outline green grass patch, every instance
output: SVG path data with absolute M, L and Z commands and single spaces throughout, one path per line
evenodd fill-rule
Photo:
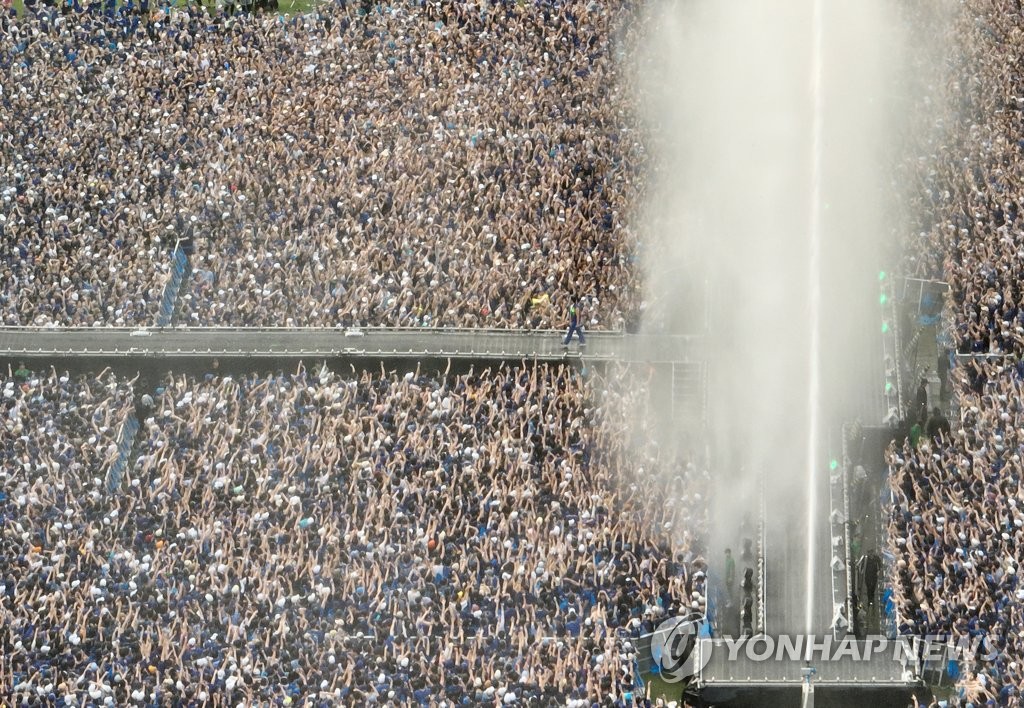
M 320 4 L 319 0 L 279 0 L 279 13 L 287 15 L 305 13 L 312 11 Z
M 669 683 L 663 680 L 660 674 L 644 674 L 642 677 L 645 683 L 650 689 L 650 697 L 652 702 L 662 697 L 666 702 L 672 701 L 676 701 L 681 703 L 684 690 L 686 686 L 686 682 Z

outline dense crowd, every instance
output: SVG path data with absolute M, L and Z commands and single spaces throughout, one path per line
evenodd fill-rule
M 696 461 L 662 451 L 643 424 L 648 403 L 643 372 L 582 373 L 568 366 L 505 367 L 460 375 L 308 372 L 300 366 L 293 374 L 170 376 L 153 392 L 134 402 L 129 383 L 105 374 L 96 379 L 12 375 L 5 383 L 0 516 L 2 523 L 0 688 L 18 704 L 162 705 L 169 701 L 289 705 L 534 705 L 631 705 L 644 699 L 636 674 L 636 637 L 667 613 L 704 608 L 702 558 L 706 473 Z M 135 406 L 142 421 L 135 463 L 110 495 L 102 483 L 116 429 Z
M 1007 372 L 997 365 L 988 372 L 981 365 L 967 368 L 978 389 L 962 391 L 963 415 L 952 435 L 925 436 L 914 448 L 909 443 L 892 454 L 897 507 L 889 528 L 897 560 L 894 585 L 903 633 L 982 638 L 991 643 L 977 656 L 966 656 L 961 667 L 966 695 L 973 699 L 997 698 L 999 705 L 1019 705 L 1019 687 L 1024 685 L 1024 636 L 1024 586 L 1017 577 L 1024 559 L 1024 489 L 1021 485 L 1021 450 L 1024 443 L 1024 407 L 1021 403 L 1021 371 Z M 997 375 L 998 388 L 986 384 L 988 373 Z
M 444 376 L 296 371 L 262 376 L 169 377 L 148 402 L 135 402 L 130 382 L 106 372 L 91 378 L 16 370 L 3 379 L 0 439 L 0 689 L 22 704 L 158 704 L 164 701 L 291 704 L 629 704 L 636 698 L 635 637 L 658 617 L 704 601 L 700 556 L 705 474 L 697 460 L 678 459 L 652 445 L 641 423 L 644 387 L 630 378 L 541 365 Z M 228 15 L 185 9 L 138 12 L 131 2 L 107 13 L 90 6 L 64 13 L 44 7 L 0 20 L 0 323 L 51 326 L 153 325 L 177 243 L 189 251 L 191 270 L 176 321 L 196 325 L 561 326 L 571 297 L 583 298 L 586 327 L 622 329 L 640 312 L 637 238 L 627 222 L 640 200 L 645 153 L 617 62 L 631 30 L 629 2 L 413 2 L 331 3 L 304 17 Z M 914 222 L 903 273 L 949 282 L 950 335 L 960 353 L 1008 355 L 958 364 L 951 377 L 960 417 L 890 449 L 895 506 L 889 525 L 896 605 L 903 633 L 987 637 L 996 654 L 962 660 L 955 702 L 1019 706 L 1024 677 L 1024 549 L 1023 277 L 1020 56 L 1024 53 L 1024 17 L 1016 0 L 966 0 L 957 7 L 925 114 L 920 159 L 906 167 Z M 113 493 L 106 490 L 122 425 L 137 407 L 143 413 L 138 459 Z
M 1024 683 L 1024 587 L 1018 579 L 1024 557 L 1024 489 L 1021 485 L 1021 455 L 1024 451 L 1024 405 L 1022 401 L 1024 326 L 1020 205 L 1024 199 L 1020 150 L 1022 96 L 1018 64 L 1024 49 L 1024 19 L 1019 2 L 969 0 L 958 7 L 946 46 L 946 67 L 926 109 L 930 123 L 920 133 L 931 138 L 913 167 L 921 176 L 915 211 L 923 217 L 912 239 L 905 268 L 909 275 L 944 280 L 950 284 L 947 306 L 950 339 L 962 354 L 1007 355 L 960 361 L 950 374 L 959 416 L 948 430 L 934 429 L 889 451 L 896 505 L 889 532 L 895 562 L 893 583 L 899 620 L 905 633 L 944 634 L 956 637 L 988 637 L 995 655 L 967 656 L 955 668 L 959 690 L 953 701 L 961 705 L 1021 705 L 1020 691 Z
M 636 662 L 637 638 L 666 614 L 704 610 L 705 471 L 698 460 L 660 449 L 645 426 L 648 384 L 638 372 L 582 373 L 570 367 L 536 365 L 439 376 L 317 372 L 171 377 L 136 400 L 131 382 L 105 371 L 97 376 L 39 375 L 22 367 L 3 378 L 0 483 L 0 696 L 17 705 L 271 704 L 276 705 L 631 705 L 645 702 Z M 637 239 L 627 222 L 639 200 L 644 153 L 619 62 L 632 30 L 629 2 L 332 3 L 293 18 L 107 2 L 32 7 L 0 16 L 0 324 L 56 327 L 154 325 L 171 276 L 173 250 L 187 251 L 191 270 L 180 295 L 175 322 L 196 325 L 330 325 L 559 327 L 574 302 L 584 328 L 623 329 L 640 313 Z M 121 443 L 136 418 L 142 424 L 135 447 Z
M 627 2 L 426 2 L 411 1 L 380 4 L 335 2 L 303 16 L 235 15 L 184 8 L 141 13 L 132 2 L 105 13 L 98 2 L 67 13 L 44 7 L 0 19 L 0 112 L 5 160 L 0 161 L 0 311 L 5 325 L 152 325 L 176 243 L 191 249 L 193 276 L 183 289 L 178 322 L 193 325 L 337 325 L 563 327 L 570 297 L 587 299 L 584 325 L 619 330 L 636 320 L 640 304 L 637 241 L 626 220 L 638 201 L 644 155 L 618 62 L 632 25 Z
M 950 308 L 954 316 L 959 352 L 1024 354 L 1024 294 L 1019 283 L 1024 282 L 1024 255 L 1020 243 L 1020 206 L 1024 169 L 1017 156 L 1024 147 L 1019 138 L 1024 101 L 1019 74 L 1013 68 L 1024 43 L 1024 20 L 1015 0 L 1002 0 L 994 3 L 968 2 L 957 23 L 957 49 L 950 72 L 942 77 L 949 85 L 937 87 L 927 113 L 933 125 L 921 127 L 928 144 L 922 146 L 921 165 L 913 168 L 920 181 L 913 212 L 919 218 L 905 265 L 906 275 L 943 280 L 952 286 Z

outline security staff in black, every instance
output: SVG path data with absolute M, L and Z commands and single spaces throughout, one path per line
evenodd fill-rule
M 577 299 L 573 298 L 569 308 L 570 322 L 566 336 L 563 342 L 563 346 L 567 347 L 571 340 L 574 333 L 578 335 L 580 345 L 585 347 L 585 339 L 583 330 L 579 323 L 579 314 L 578 310 Z

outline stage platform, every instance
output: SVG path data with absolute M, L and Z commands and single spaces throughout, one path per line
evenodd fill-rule
M 777 641 L 773 639 L 775 650 L 769 659 L 757 661 L 751 658 L 767 652 L 764 639 L 744 640 L 753 643 L 748 653 L 746 644 L 733 646 L 731 651 L 725 640 L 707 641 L 711 646 L 709 661 L 697 678 L 697 684 L 703 688 L 778 685 L 800 686 L 804 682 L 803 671 L 809 664 L 816 671 L 812 681 L 817 689 L 825 686 L 854 688 L 867 685 L 897 687 L 903 688 L 916 683 L 913 669 L 908 667 L 913 661 L 909 645 L 895 648 L 896 642 L 879 637 L 871 642 L 851 640 L 855 657 L 850 655 L 838 656 L 840 642 L 829 637 L 831 660 L 820 661 L 820 650 L 816 652 L 818 658 L 807 663 L 803 660 L 801 651 L 790 652 L 778 650 Z M 826 639 L 818 636 L 814 641 L 819 648 Z M 791 658 L 790 654 L 795 654 L 801 658 Z
M 688 687 L 687 693 L 696 700 L 696 705 L 738 708 L 773 706 L 779 708 L 804 706 L 807 668 L 813 669 L 812 685 L 815 705 L 819 708 L 861 708 L 868 705 L 878 708 L 904 708 L 912 702 L 914 693 L 922 695 L 923 684 L 915 675 L 909 643 L 896 648 L 894 643 L 879 637 L 863 641 L 854 641 L 853 656 L 845 652 L 843 656 L 838 655 L 837 643 L 833 642 L 827 653 L 831 660 L 822 660 L 820 648 L 810 662 L 803 661 L 802 651 L 788 652 L 773 652 L 770 659 L 759 661 L 750 658 L 765 655 L 764 640 L 757 640 L 748 656 L 746 645 L 734 646 L 731 654 L 725 640 L 709 640 L 712 646 L 708 663 Z M 824 637 L 817 637 L 814 645 L 821 647 Z

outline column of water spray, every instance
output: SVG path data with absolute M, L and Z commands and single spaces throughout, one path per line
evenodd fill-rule
M 809 351 L 807 440 L 806 444 L 807 492 L 806 632 L 813 635 L 814 598 L 817 514 L 817 491 L 816 482 L 821 411 L 821 337 L 820 306 L 821 300 L 822 200 L 823 103 L 822 80 L 823 63 L 822 48 L 823 22 L 821 0 L 810 0 L 812 4 L 812 34 L 810 91 L 812 118 L 809 218 L 808 229 L 809 266 L 808 277 L 808 305 Z

